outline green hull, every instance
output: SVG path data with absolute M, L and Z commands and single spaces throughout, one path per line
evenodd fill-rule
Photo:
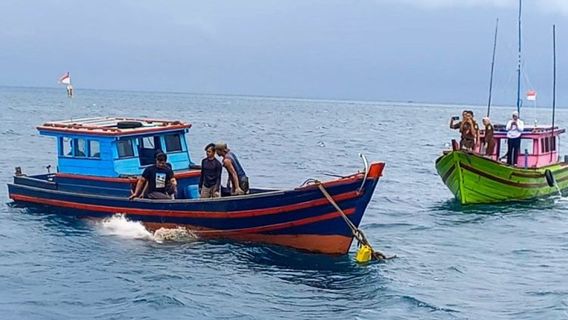
M 511 201 L 528 200 L 558 194 L 558 187 L 562 190 L 568 188 L 568 163 L 562 162 L 543 167 L 526 169 L 509 166 L 481 156 L 462 151 L 452 151 L 445 154 L 436 160 L 436 168 L 444 183 L 462 204 L 471 204 L 494 203 Z M 550 187 L 547 181 L 545 173 L 549 169 L 556 181 L 557 186 Z

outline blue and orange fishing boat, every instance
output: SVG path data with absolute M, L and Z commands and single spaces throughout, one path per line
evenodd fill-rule
M 140 221 L 150 229 L 184 227 L 200 238 L 224 238 L 281 245 L 309 251 L 330 254 L 344 254 L 348 252 L 354 236 L 384 168 L 384 163 L 365 164 L 364 171 L 330 181 L 310 183 L 288 190 L 251 189 L 250 194 L 209 199 L 200 199 L 198 193 L 200 170 L 194 166 L 187 144 L 185 135 L 192 125 L 179 121 L 106 117 L 98 117 L 45 123 L 37 128 L 40 134 L 57 138 L 57 172 L 37 175 L 26 175 L 17 167 L 13 183 L 8 185 L 9 197 L 17 203 L 28 205 L 43 205 L 57 208 L 60 213 L 83 217 L 103 217 L 121 213 L 131 220 Z M 145 167 L 154 163 L 154 154 L 159 150 L 166 153 L 178 182 L 177 198 L 173 200 L 128 199 L 139 176 Z

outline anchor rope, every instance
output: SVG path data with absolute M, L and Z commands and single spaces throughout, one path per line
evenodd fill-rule
M 354 236 L 357 240 L 360 247 L 364 245 L 368 246 L 371 249 L 373 257 L 378 260 L 385 260 L 393 257 L 388 257 L 379 251 L 374 249 L 369 242 L 362 230 L 356 227 L 347 216 L 345 213 L 338 205 L 332 197 L 327 191 L 321 182 L 316 180 L 315 182 L 322 193 L 326 198 L 334 207 L 340 214 L 343 219 L 351 230 Z

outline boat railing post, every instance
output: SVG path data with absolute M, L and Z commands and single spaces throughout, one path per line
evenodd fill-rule
M 364 186 L 368 176 L 369 170 L 368 162 L 365 156 L 361 153 L 359 153 L 359 155 L 362 159 L 364 163 L 364 177 L 361 185 L 358 191 L 359 192 L 361 192 Z
M 524 168 L 527 169 L 528 167 L 528 149 L 525 149 L 524 154 Z

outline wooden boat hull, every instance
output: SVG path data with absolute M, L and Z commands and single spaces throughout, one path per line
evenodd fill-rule
M 530 168 L 526 169 L 510 166 L 466 151 L 459 150 L 447 152 L 436 160 L 436 169 L 442 180 L 461 204 L 477 204 L 527 200 L 558 194 L 558 188 L 562 190 L 568 188 L 568 163 L 562 162 L 538 168 Z M 549 185 L 546 178 L 547 169 L 554 177 L 558 187 Z
M 119 192 L 120 196 L 109 196 L 108 191 L 97 194 L 93 193 L 94 188 L 88 189 L 89 193 L 78 191 L 73 192 L 59 190 L 70 184 L 69 177 L 65 175 L 65 185 L 58 186 L 57 182 L 29 177 L 14 177 L 15 182 L 8 185 L 10 198 L 18 203 L 50 206 L 58 209 L 58 213 L 87 217 L 103 217 L 121 213 L 129 219 L 142 222 L 150 228 L 183 226 L 198 236 L 204 238 L 223 238 L 276 244 L 314 252 L 330 254 L 344 254 L 348 252 L 353 238 L 352 232 L 340 215 L 323 195 L 316 185 L 310 185 L 286 191 L 271 191 L 248 195 L 207 199 L 154 200 L 142 199 L 132 201 L 123 195 L 123 190 Z M 358 227 L 384 168 L 384 163 L 372 163 L 366 178 L 362 173 L 322 183 L 327 190 L 353 223 Z M 98 184 L 105 183 L 99 179 Z M 360 188 L 365 178 L 365 184 Z

